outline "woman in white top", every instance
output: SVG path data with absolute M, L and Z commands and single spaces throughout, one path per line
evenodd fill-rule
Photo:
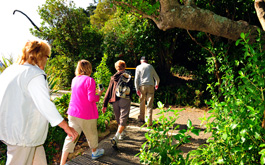
M 7 160 L 6 164 L 16 165 L 47 164 L 45 153 L 43 146 L 47 136 L 49 123 L 53 126 L 57 125 L 64 129 L 64 130 L 74 141 L 78 134 L 73 128 L 69 127 L 66 121 L 61 117 L 54 104 L 50 101 L 49 90 L 45 72 L 43 71 L 51 51 L 50 47 L 47 43 L 39 41 L 28 41 L 22 51 L 23 54 L 20 56 L 16 63 L 7 68 L 0 76 L 0 140 L 7 144 Z

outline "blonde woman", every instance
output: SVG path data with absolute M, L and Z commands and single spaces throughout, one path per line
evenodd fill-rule
M 94 79 L 90 77 L 92 70 L 92 66 L 90 62 L 86 60 L 82 60 L 78 62 L 75 73 L 76 77 L 72 81 L 71 88 L 72 92 L 68 110 L 67 113 L 68 113 L 69 125 L 76 129 L 79 134 L 79 136 L 83 130 L 85 136 L 92 151 L 92 159 L 96 159 L 104 154 L 104 149 L 97 149 L 98 145 L 98 137 L 97 126 L 98 112 L 96 104 L 98 101 L 104 90 L 103 88 L 102 92 L 99 88 L 96 92 L 96 84 Z M 71 138 L 67 136 L 64 143 L 63 151 L 61 159 L 61 165 L 65 164 L 69 153 L 74 151 L 74 148 L 76 143 L 72 142 Z M 98 93 L 98 95 L 95 94 Z
M 68 136 L 75 140 L 78 134 L 73 128 L 69 127 L 66 121 L 61 117 L 54 104 L 50 100 L 49 91 L 45 73 L 43 70 L 46 64 L 51 51 L 50 47 L 47 43 L 40 41 L 28 41 L 22 51 L 23 54 L 18 58 L 17 63 L 10 66 L 0 75 L 0 138 L 7 146 L 7 165 L 29 165 L 33 164 L 42 165 L 47 165 L 46 157 L 43 145 L 46 139 L 48 131 L 48 124 L 50 123 L 52 127 L 57 125 L 64 129 Z

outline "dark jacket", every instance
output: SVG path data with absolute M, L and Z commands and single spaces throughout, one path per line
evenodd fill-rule
M 107 106 L 109 102 L 112 103 L 118 101 L 120 98 L 116 96 L 116 90 L 117 84 L 121 76 L 125 71 L 121 71 L 116 73 L 111 77 L 110 82 L 108 88 L 105 94 L 103 105 L 103 107 L 107 107 Z M 133 85 L 131 81 L 130 82 L 130 86 L 132 92 L 132 85 Z M 131 98 L 131 93 L 130 96 Z

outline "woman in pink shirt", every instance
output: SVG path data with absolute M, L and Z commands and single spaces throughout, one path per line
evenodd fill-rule
M 71 88 L 72 92 L 68 110 L 67 113 L 68 113 L 69 125 L 75 129 L 80 135 L 83 130 L 85 136 L 92 151 L 92 159 L 96 159 L 104 154 L 104 149 L 97 149 L 98 145 L 98 137 L 97 126 L 98 112 L 96 104 L 98 101 L 104 90 L 102 92 L 99 88 L 96 92 L 96 84 L 94 79 L 90 77 L 92 70 L 92 66 L 90 62 L 86 60 L 82 60 L 78 62 L 78 64 L 75 73 L 76 77 L 74 77 L 72 81 Z M 62 156 L 61 159 L 61 165 L 65 164 L 67 159 L 68 155 L 73 152 L 77 141 L 72 142 L 71 138 L 67 136 L 64 143 Z M 97 91 L 98 95 L 95 95 Z

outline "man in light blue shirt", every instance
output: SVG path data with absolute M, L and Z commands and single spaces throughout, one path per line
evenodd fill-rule
M 144 122 L 145 120 L 145 110 L 147 106 L 147 126 L 151 126 L 152 124 L 152 113 L 154 97 L 154 93 L 158 88 L 160 80 L 159 77 L 156 72 L 152 65 L 148 64 L 147 57 L 143 56 L 140 61 L 141 64 L 136 67 L 135 78 L 135 86 L 137 93 L 137 94 L 140 98 L 140 114 L 138 117 L 139 121 Z M 145 107 L 145 102 L 147 102 L 147 104 Z

